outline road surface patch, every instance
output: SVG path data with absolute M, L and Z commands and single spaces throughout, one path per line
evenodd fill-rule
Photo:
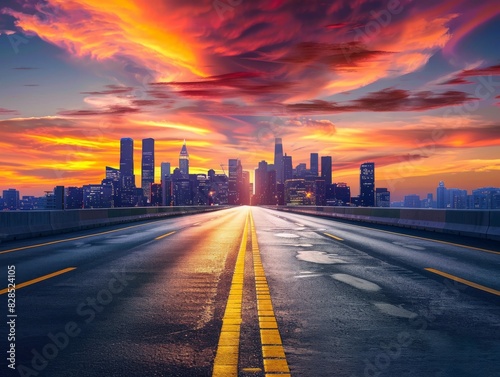
M 329 254 L 325 252 L 319 251 L 312 251 L 309 250 L 305 251 L 299 251 L 296 257 L 297 259 L 308 262 L 320 264 L 342 264 L 347 263 L 341 259 L 336 257 L 335 255 Z
M 391 304 L 380 302 L 375 302 L 374 305 L 382 312 L 391 316 L 402 318 L 413 319 L 411 318 L 416 318 L 418 315 L 415 313 L 405 309 Z
M 330 275 L 336 280 L 347 284 L 359 289 L 366 291 L 374 292 L 378 291 L 382 288 L 376 284 L 361 278 L 346 274 L 339 273 Z
M 295 234 L 289 233 L 279 233 L 275 234 L 275 236 L 283 238 L 299 238 L 300 236 Z

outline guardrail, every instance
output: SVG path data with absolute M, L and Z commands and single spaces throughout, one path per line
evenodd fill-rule
M 97 227 L 151 219 L 170 216 L 178 216 L 221 210 L 228 206 L 212 206 L 208 207 L 198 206 L 194 207 L 142 207 L 99 209 L 63 210 L 35 211 L 0 211 L 0 241 L 4 241 L 29 238 L 62 233 L 86 229 Z
M 273 208 L 284 211 L 309 214 L 318 216 L 322 216 L 387 225 L 403 227 L 468 236 L 496 240 L 500 240 L 500 210 L 466 210 L 444 209 L 423 209 L 389 208 L 343 207 L 301 206 L 278 206 L 269 208 Z

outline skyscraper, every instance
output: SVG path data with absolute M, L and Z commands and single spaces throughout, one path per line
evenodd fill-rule
M 154 139 L 152 138 L 142 139 L 142 155 L 141 178 L 141 188 L 143 189 L 146 200 L 147 203 L 151 203 L 151 186 L 154 181 L 155 162 L 154 159 Z
M 375 182 L 375 164 L 372 162 L 367 162 L 360 165 L 360 206 L 371 207 L 375 206 L 374 184 Z
M 311 153 L 310 156 L 310 174 L 314 176 L 318 176 L 319 172 L 319 166 L 318 153 Z
M 284 175 L 283 154 L 283 150 L 282 139 L 280 138 L 275 138 L 275 146 L 274 163 L 274 167 L 276 171 L 276 179 L 277 183 L 283 183 L 284 181 Z
M 283 182 L 289 179 L 293 179 L 293 173 L 292 156 L 287 156 L 285 153 L 285 156 L 283 158 Z
M 121 179 L 121 174 L 120 170 L 112 167 L 106 166 L 106 176 L 102 183 L 104 185 L 112 185 L 112 207 L 121 207 L 121 188 L 120 190 L 122 180 Z
M 186 145 L 186 141 L 184 139 L 184 142 L 180 152 L 179 159 L 179 169 L 182 174 L 188 175 L 189 173 L 189 156 Z
M 436 191 L 437 191 L 437 208 L 446 208 L 447 206 L 447 190 L 443 181 L 440 181 Z
M 258 167 L 255 171 L 255 204 L 261 205 L 266 204 L 267 194 L 267 185 L 268 177 L 267 173 L 268 169 L 268 165 L 266 161 L 263 160 L 259 162 Z
M 125 207 L 135 206 L 137 203 L 137 199 L 135 181 L 133 156 L 134 146 L 134 141 L 130 138 L 122 138 L 120 144 L 120 174 L 121 178 L 120 199 L 120 206 Z M 90 197 L 94 198 L 91 200 L 84 203 L 86 209 L 89 203 L 97 203 L 93 195 L 96 193 L 89 194 L 93 190 L 88 189 L 86 193 L 84 189 L 84 201 Z
M 171 176 L 171 164 L 168 162 L 161 162 L 161 176 L 162 198 L 162 206 L 170 206 L 171 204 L 172 183 Z
M 229 185 L 228 190 L 228 204 L 233 205 L 237 205 L 241 204 L 243 177 L 241 161 L 238 159 L 229 159 L 228 167 L 229 171 L 228 182 Z
M 326 186 L 332 184 L 332 157 L 330 156 L 322 156 L 321 159 L 321 177 L 325 182 Z
M 133 161 L 133 139 L 129 138 L 122 138 L 120 142 L 120 173 L 122 181 L 122 186 L 125 188 L 135 188 L 134 164 Z

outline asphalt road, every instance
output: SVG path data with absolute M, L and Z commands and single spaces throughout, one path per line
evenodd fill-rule
M 429 377 L 500 376 L 500 245 L 465 239 L 431 240 L 432 233 L 399 234 L 342 222 L 254 207 L 240 207 L 209 213 L 1 244 L 0 249 L 0 333 L 1 352 L 0 376 L 215 376 L 235 375 L 244 376 L 424 376 Z M 8 277 L 15 277 L 16 288 L 14 313 L 8 313 Z M 15 370 L 8 368 L 10 343 L 15 343 Z M 8 341 L 9 332 L 15 335 L 15 341 Z

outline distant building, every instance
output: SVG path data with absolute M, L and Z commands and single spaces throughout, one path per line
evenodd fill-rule
M 500 188 L 492 187 L 483 187 L 473 190 L 472 191 L 472 196 L 471 203 L 469 208 L 476 209 L 500 209 Z
M 111 186 L 112 190 L 112 202 L 111 207 L 121 207 L 121 189 L 122 191 L 121 182 L 121 174 L 120 170 L 107 166 L 106 167 L 106 178 L 100 184 L 105 185 Z
M 309 198 L 311 198 L 312 194 L 307 192 L 305 183 L 305 179 L 292 179 L 285 182 L 285 203 L 288 205 L 304 205 L 308 200 L 307 196 L 309 195 Z
M 259 162 L 258 167 L 255 171 L 255 199 L 253 204 L 260 205 L 268 204 L 267 201 L 268 193 L 267 195 L 268 187 L 268 173 L 267 175 L 268 167 L 268 163 L 263 160 Z
M 162 162 L 161 165 L 161 171 L 160 175 L 161 175 L 162 198 L 162 205 L 165 206 L 170 206 L 171 204 L 171 174 L 170 172 L 171 168 L 171 164 L 168 162 Z
M 284 169 L 283 150 L 282 139 L 280 138 L 275 138 L 274 164 L 274 167 L 276 171 L 276 182 L 279 183 L 284 183 L 285 179 L 284 178 Z
M 467 205 L 468 199 L 467 190 L 465 190 L 454 188 L 450 188 L 452 189 L 447 189 L 447 206 L 448 208 L 459 209 L 467 209 Z
M 64 210 L 65 208 L 65 190 L 64 186 L 56 186 L 53 191 L 54 197 L 54 209 L 59 210 Z
M 112 200 L 112 188 L 110 185 L 94 184 L 88 185 L 83 185 L 83 208 L 111 208 Z
M 325 181 L 319 179 L 315 181 L 315 188 L 314 193 L 315 201 L 315 205 L 320 206 L 326 206 L 327 204 L 326 194 L 327 190 L 327 186 Z
M 301 163 L 297 165 L 294 171 L 294 177 L 292 178 L 305 178 L 307 173 L 308 173 L 307 168 L 305 163 Z
M 241 201 L 243 186 L 243 171 L 240 159 L 229 159 L 228 164 L 229 174 L 228 176 L 229 190 L 228 205 L 240 205 Z
M 172 201 L 174 206 L 188 206 L 193 204 L 193 202 L 190 188 L 191 186 L 189 177 L 182 173 L 179 168 L 176 168 L 171 176 L 172 180 Z
M 4 190 L 3 189 L 3 193 L 4 207 L 9 210 L 16 210 L 20 208 L 20 206 L 19 191 L 11 188 L 12 189 Z
M 224 205 L 228 203 L 228 177 L 224 174 L 215 174 L 213 175 L 209 175 L 210 186 L 210 190 L 209 192 L 211 204 L 216 205 Z
M 66 209 L 79 209 L 83 208 L 83 188 L 79 187 L 67 187 L 66 190 Z
M 425 200 L 424 198 L 421 202 L 422 203 L 421 207 L 424 208 L 435 208 L 435 204 L 433 199 L 433 195 L 432 193 L 428 193 Z
M 368 162 L 361 164 L 360 169 L 360 197 L 359 195 L 360 202 L 360 206 L 367 207 L 371 207 L 375 206 L 375 164 L 372 162 Z
M 266 200 L 266 204 L 270 205 L 274 205 L 277 204 L 277 171 L 273 168 L 269 168 L 267 172 L 267 177 Z M 270 167 L 273 165 L 269 165 Z
M 151 206 L 161 206 L 162 204 L 162 185 L 157 183 L 152 183 L 151 186 Z
M 443 181 L 440 181 L 438 186 L 436 190 L 437 202 L 437 208 L 446 208 L 447 206 L 447 190 Z
M 120 190 L 120 197 L 119 202 L 122 207 L 131 207 L 137 205 L 136 188 L 135 184 L 134 165 L 133 155 L 134 147 L 134 141 L 130 138 L 122 138 L 120 142 L 120 177 L 121 181 Z M 88 199 L 87 204 L 95 202 L 92 200 Z M 86 194 L 84 188 L 84 205 L 85 203 L 85 196 Z M 96 196 L 94 194 L 86 193 L 91 196 L 92 197 Z
M 254 190 L 252 189 L 251 188 L 250 177 L 250 173 L 247 171 L 242 171 L 241 193 L 240 198 L 240 204 L 245 205 L 249 205 L 250 203 L 250 193 Z
M 326 206 L 346 206 L 350 205 L 351 199 L 351 195 L 350 188 L 344 181 L 339 183 L 334 183 L 330 185 L 326 185 Z
M 330 156 L 322 156 L 321 159 L 321 179 L 324 180 L 326 185 L 328 185 L 332 184 L 332 157 Z
M 285 184 L 281 183 L 280 183 L 276 185 L 276 199 L 277 205 L 285 205 Z
M 120 142 L 120 175 L 122 179 L 122 186 L 125 188 L 135 188 L 135 183 L 134 166 L 133 155 L 134 145 L 133 139 L 129 138 L 122 138 Z
M 319 173 L 319 164 L 318 153 L 311 153 L 310 156 L 310 174 L 317 177 Z
M 277 180 L 276 178 L 277 183 L 283 183 L 287 180 L 289 179 L 293 179 L 293 173 L 292 156 L 289 156 L 285 154 L 285 156 L 283 156 L 283 180 L 282 182 L 278 180 L 278 172 L 276 173 L 277 175 Z
M 147 203 L 151 203 L 151 185 L 153 184 L 155 175 L 155 168 L 154 145 L 154 138 L 147 138 L 142 140 L 142 152 L 141 175 L 141 188 L 143 189 L 146 200 Z
M 415 194 L 411 194 L 404 197 L 404 202 L 403 206 L 407 208 L 421 208 L 421 203 L 420 196 Z
M 390 193 L 387 188 L 376 188 L 375 192 L 376 198 L 376 207 L 390 207 Z
M 185 175 L 189 175 L 189 155 L 187 149 L 186 142 L 185 139 L 179 155 L 179 167 L 180 173 Z

